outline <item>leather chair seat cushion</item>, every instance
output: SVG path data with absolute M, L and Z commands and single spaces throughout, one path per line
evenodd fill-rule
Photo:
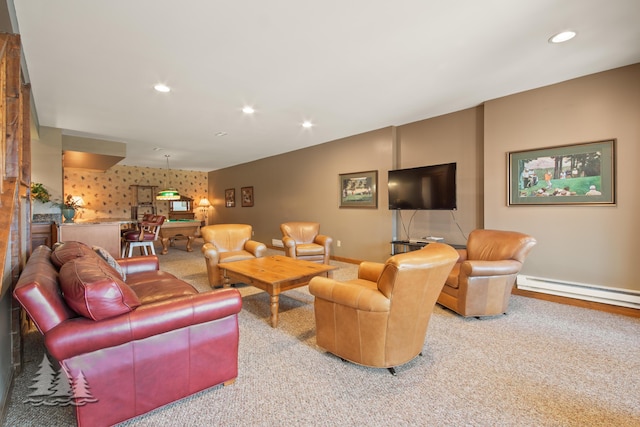
M 124 282 L 120 278 L 115 270 L 99 257 L 85 257 L 69 260 L 60 269 L 59 280 L 64 299 L 73 310 L 80 315 L 98 321 L 129 312 L 141 304 L 135 292 Z
M 137 273 L 128 277 L 132 278 L 127 283 L 136 295 L 142 305 L 175 298 L 183 296 L 198 294 L 198 291 L 192 286 L 169 273 L 157 270 Z
M 459 275 L 460 271 L 461 263 L 456 263 L 453 268 L 452 270 L 449 274 L 445 283 L 445 286 L 452 287 L 450 288 L 458 289 L 459 287 Z
M 123 235 L 123 238 L 128 241 L 151 241 L 155 241 L 156 237 L 154 233 L 144 233 L 143 239 L 141 240 L 140 239 L 140 231 L 138 230 L 134 230 L 128 232 Z
M 324 247 L 320 245 L 313 243 L 298 243 L 296 246 L 296 254 L 299 256 L 324 255 Z
M 67 262 L 74 259 L 89 256 L 95 258 L 98 256 L 91 247 L 83 243 L 75 241 L 68 241 L 55 246 L 50 255 L 50 258 L 53 264 L 58 268 L 62 267 Z
M 256 258 L 251 252 L 244 250 L 237 251 L 221 252 L 219 262 L 222 263 L 246 260 Z

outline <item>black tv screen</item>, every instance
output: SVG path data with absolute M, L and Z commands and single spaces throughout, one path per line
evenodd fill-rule
M 389 209 L 394 210 L 457 210 L 456 199 L 456 163 L 445 164 L 419 167 L 406 169 L 392 170 L 388 172 Z

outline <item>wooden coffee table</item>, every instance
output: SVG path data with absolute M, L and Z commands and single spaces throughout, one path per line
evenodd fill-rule
M 223 286 L 228 287 L 231 279 L 256 287 L 270 294 L 271 323 L 272 327 L 277 328 L 279 304 L 279 296 L 281 292 L 307 285 L 312 277 L 328 273 L 339 267 L 294 259 L 284 256 L 277 255 L 260 258 L 219 264 L 226 282 Z

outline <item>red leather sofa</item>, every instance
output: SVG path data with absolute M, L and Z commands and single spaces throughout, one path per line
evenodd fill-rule
M 73 386 L 84 377 L 84 392 L 90 391 L 91 399 L 73 394 L 71 403 L 75 408 L 78 425 L 91 427 L 116 424 L 212 386 L 234 383 L 237 373 L 239 332 L 237 316 L 243 303 L 238 291 L 230 288 L 201 293 L 187 283 L 166 272 L 160 271 L 158 257 L 152 256 L 105 260 L 92 248 L 78 242 L 67 242 L 52 250 L 45 246 L 38 247 L 29 259 L 14 290 L 15 297 L 44 336 L 44 343 L 50 355 L 57 360 Z

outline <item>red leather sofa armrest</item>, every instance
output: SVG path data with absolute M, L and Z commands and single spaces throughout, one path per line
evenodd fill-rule
M 50 353 L 59 361 L 78 355 L 165 333 L 174 330 L 234 315 L 240 312 L 242 305 L 242 300 L 238 289 L 226 288 L 159 302 L 141 306 L 129 313 L 99 321 L 79 317 L 67 320 L 51 330 L 45 336 L 45 344 Z
M 120 266 L 121 266 L 127 276 L 128 275 L 148 271 L 159 270 L 159 262 L 158 257 L 154 255 L 148 256 L 139 256 L 127 258 L 121 258 L 116 260 Z

